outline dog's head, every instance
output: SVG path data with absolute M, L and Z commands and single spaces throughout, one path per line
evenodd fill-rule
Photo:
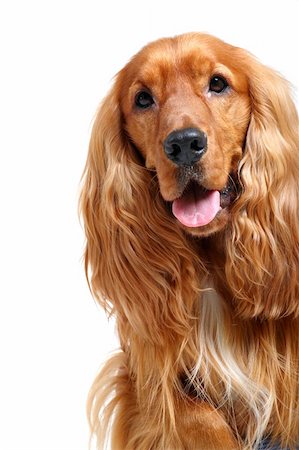
M 156 281 L 175 259 L 187 257 L 185 236 L 201 237 L 224 231 L 223 241 L 226 257 L 225 276 L 234 294 L 240 301 L 238 306 L 242 315 L 276 317 L 299 310 L 294 296 L 298 290 L 297 271 L 299 264 L 299 203 L 298 115 L 290 96 L 288 83 L 272 70 L 263 65 L 247 52 L 208 35 L 194 33 L 157 41 L 143 48 L 118 74 L 113 87 L 101 106 L 93 127 L 81 201 L 88 241 L 86 262 L 95 267 L 94 284 L 103 284 L 104 275 L 99 272 L 99 253 L 111 262 L 110 273 L 121 268 L 133 277 L 139 270 L 142 278 L 148 260 L 152 270 L 157 270 Z M 127 272 L 128 262 L 139 261 L 131 272 Z M 115 264 L 120 255 L 123 251 L 123 262 Z M 163 275 L 161 279 L 162 283 L 173 275 Z M 177 270 L 169 267 L 169 273 Z
M 237 172 L 239 162 L 242 156 L 250 117 L 250 100 L 248 76 L 243 63 L 237 56 L 238 49 L 224 43 L 209 35 L 186 35 L 171 39 L 164 39 L 149 45 L 136 55 L 118 77 L 117 84 L 123 120 L 123 125 L 130 140 L 143 157 L 147 167 L 156 171 L 161 194 L 164 200 L 170 203 L 172 212 L 180 226 L 190 233 L 197 235 L 206 235 L 223 228 L 229 217 L 228 211 L 232 201 L 236 198 L 239 190 Z

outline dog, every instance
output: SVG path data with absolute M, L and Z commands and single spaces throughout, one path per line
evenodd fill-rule
M 299 442 L 299 164 L 298 115 L 290 95 L 288 83 L 278 74 L 255 59 L 250 53 L 206 34 L 193 33 L 158 40 L 144 47 L 117 75 L 114 85 L 100 107 L 94 122 L 83 180 L 80 204 L 86 235 L 85 268 L 92 293 L 108 314 L 115 316 L 121 349 L 103 366 L 91 389 L 88 401 L 88 413 L 92 433 L 96 436 L 98 448 L 103 448 L 110 435 L 112 450 L 216 450 L 257 449 L 267 439 L 268 444 L 295 449 Z

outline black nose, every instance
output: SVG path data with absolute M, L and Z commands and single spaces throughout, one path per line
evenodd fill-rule
M 203 155 L 207 148 L 207 137 L 205 133 L 199 129 L 193 128 L 187 128 L 180 130 L 171 132 L 165 140 L 164 143 L 164 149 L 167 156 L 173 162 L 178 165 L 186 165 L 190 166 L 195 164 Z

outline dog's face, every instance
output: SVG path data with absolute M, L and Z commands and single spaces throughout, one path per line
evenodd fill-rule
M 127 134 L 144 159 L 147 167 L 156 171 L 161 194 L 164 200 L 172 205 L 172 214 L 176 217 L 178 224 L 191 234 L 198 236 L 208 235 L 222 229 L 228 221 L 230 206 L 238 194 L 238 164 L 241 158 L 250 116 L 250 103 L 247 76 L 235 56 L 236 49 L 210 36 L 196 34 L 186 39 L 182 36 L 177 38 L 161 40 L 146 47 L 137 54 L 121 73 L 119 79 L 119 88 L 122 112 Z

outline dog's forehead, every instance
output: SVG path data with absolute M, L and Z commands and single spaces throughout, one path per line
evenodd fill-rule
M 145 76 L 148 76 L 159 73 L 159 75 L 171 77 L 172 76 L 176 76 L 177 72 L 182 73 L 186 71 L 199 70 L 206 71 L 216 59 L 212 51 L 209 52 L 205 46 L 198 45 L 196 46 L 184 45 L 176 41 L 172 45 L 164 43 L 158 46 L 148 48 L 143 57 L 143 62 L 139 67 L 140 72 Z
M 152 85 L 158 80 L 164 84 L 170 83 L 176 79 L 178 75 L 186 74 L 189 77 L 195 77 L 208 74 L 213 70 L 218 63 L 227 64 L 230 58 L 228 58 L 229 52 L 228 45 L 221 41 L 208 35 L 193 34 L 191 35 L 183 35 L 178 37 L 162 39 L 152 43 L 143 48 L 132 60 L 130 64 L 131 78 L 142 80 L 145 84 Z

